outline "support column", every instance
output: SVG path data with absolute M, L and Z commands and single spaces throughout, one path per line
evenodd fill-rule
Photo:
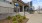
M 20 11 L 20 6 L 19 8 L 19 13 Z
M 24 11 L 24 5 L 23 7 L 23 13 Z
M 25 16 L 24 5 L 23 8 L 24 16 Z

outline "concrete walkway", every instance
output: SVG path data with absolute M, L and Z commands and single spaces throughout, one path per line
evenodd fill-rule
M 25 17 L 29 18 L 29 22 L 28 20 L 27 23 L 42 23 L 42 14 L 30 14 Z M 29 17 L 29 15 L 30 15 L 30 16 Z

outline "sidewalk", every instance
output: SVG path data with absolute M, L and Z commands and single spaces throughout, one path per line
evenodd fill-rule
M 29 18 L 29 22 L 28 20 L 27 23 L 42 23 L 42 14 L 30 14 L 31 16 Z M 27 17 L 28 19 L 28 16 L 26 16 Z

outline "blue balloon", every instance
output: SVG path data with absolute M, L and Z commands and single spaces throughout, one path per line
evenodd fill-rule
M 15 6 L 19 6 L 18 2 Z

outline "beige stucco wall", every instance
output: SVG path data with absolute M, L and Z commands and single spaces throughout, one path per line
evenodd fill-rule
M 10 4 L 5 2 L 0 2 L 0 13 L 13 13 L 14 9 L 13 11 L 14 5 L 15 4 Z
M 14 9 L 12 8 L 8 8 L 0 7 L 0 13 L 13 13 Z

